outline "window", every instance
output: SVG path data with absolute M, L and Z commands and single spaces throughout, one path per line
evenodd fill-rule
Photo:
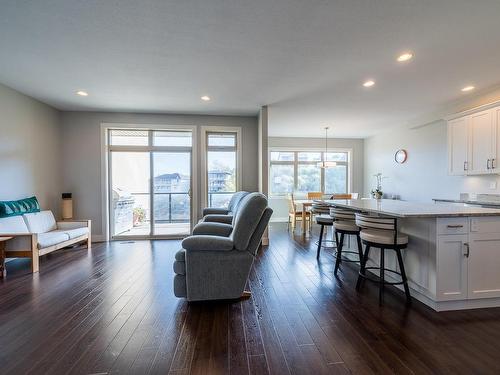
M 300 164 L 299 162 L 297 169 L 297 181 L 296 190 L 300 192 L 317 191 L 321 191 L 321 169 L 314 164 Z
M 210 207 L 227 207 L 228 204 L 233 194 L 238 188 L 238 166 L 237 147 L 238 141 L 236 132 L 209 132 L 206 133 L 206 170 L 207 192 L 207 205 Z
M 294 189 L 294 169 L 293 165 L 281 165 L 271 165 L 270 172 L 273 190 L 271 191 L 275 194 L 283 194 L 292 193 Z
M 327 153 L 318 151 L 278 151 L 274 150 L 270 152 L 270 169 L 269 190 L 271 195 L 282 195 L 294 192 L 300 192 L 321 191 L 326 194 L 343 193 L 347 193 L 349 182 L 349 163 L 350 153 L 347 151 L 336 151 Z M 338 164 L 333 168 L 322 169 L 316 165 L 323 160 L 330 161 L 334 161 Z
M 110 130 L 109 141 L 110 139 L 110 145 L 115 146 L 147 146 L 149 143 L 149 132 L 146 130 Z

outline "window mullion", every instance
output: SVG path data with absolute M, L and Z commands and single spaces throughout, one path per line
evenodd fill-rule
M 296 150 L 293 154 L 293 191 L 297 191 L 298 189 L 299 184 L 298 183 L 298 166 L 297 161 L 298 157 L 298 153 Z

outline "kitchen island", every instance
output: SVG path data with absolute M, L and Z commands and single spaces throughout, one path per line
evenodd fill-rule
M 399 230 L 409 236 L 408 248 L 402 252 L 412 296 L 437 311 L 492 307 L 500 307 L 500 209 L 456 205 L 408 202 L 392 200 L 369 200 L 325 200 L 327 204 L 360 212 L 366 212 L 396 218 Z M 385 267 L 398 271 L 395 256 L 388 254 Z M 369 262 L 378 265 L 378 249 L 374 249 L 370 254 Z M 390 279 L 390 275 L 386 275 L 386 279 Z

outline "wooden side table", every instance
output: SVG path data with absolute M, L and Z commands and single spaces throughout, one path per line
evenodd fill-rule
M 14 237 L 0 237 L 0 278 L 4 278 L 6 275 L 5 261 L 6 251 L 5 253 L 6 241 L 7 241 L 13 238 Z

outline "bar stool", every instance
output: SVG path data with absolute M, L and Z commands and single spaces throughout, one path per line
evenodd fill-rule
M 379 283 L 379 304 L 383 304 L 384 285 L 403 285 L 407 301 L 407 304 L 411 304 L 411 298 L 401 252 L 401 250 L 406 248 L 408 243 L 408 236 L 397 231 L 397 218 L 377 217 L 359 213 L 356 213 L 356 225 L 361 228 L 360 236 L 363 243 L 366 247 L 363 257 L 355 290 L 359 291 L 364 280 L 367 280 Z M 394 250 L 396 253 L 400 272 L 385 268 L 385 250 Z M 380 263 L 379 267 L 366 267 L 371 247 L 380 248 Z M 394 282 L 389 282 L 385 281 L 385 273 L 388 272 L 400 276 L 402 281 Z M 366 270 L 371 269 L 379 269 L 379 280 L 373 279 L 366 275 Z
M 330 249 L 336 249 L 336 241 L 328 239 L 324 239 L 324 232 L 325 226 L 328 227 L 333 226 L 333 220 L 329 214 L 330 206 L 320 200 L 314 201 L 311 210 L 315 217 L 317 225 L 320 225 L 320 234 L 319 238 L 315 243 L 317 246 L 317 259 L 319 259 L 319 255 L 322 247 Z
M 316 223 L 321 226 L 320 227 L 320 233 L 319 240 L 316 242 L 317 246 L 317 259 L 319 259 L 320 253 L 322 247 L 327 248 L 335 248 L 332 246 L 326 246 L 322 244 L 325 243 L 335 243 L 335 241 L 331 240 L 323 240 L 324 230 L 325 226 L 330 227 L 332 227 L 334 222 L 333 218 L 328 215 L 319 215 L 317 216 L 316 217 Z
M 336 275 L 341 262 L 358 262 L 361 264 L 363 257 L 362 246 L 360 236 L 360 229 L 355 222 L 355 215 L 353 211 L 339 208 L 330 208 L 330 215 L 334 220 L 333 225 L 335 238 L 337 239 L 337 250 L 334 274 Z M 344 241 L 344 237 L 347 235 L 352 235 L 356 236 L 357 242 L 358 252 L 352 251 L 343 251 Z M 358 255 L 358 260 L 354 260 L 346 258 L 342 258 L 342 254 L 350 254 L 348 253 Z M 339 238 L 339 233 L 340 235 L 340 241 Z

